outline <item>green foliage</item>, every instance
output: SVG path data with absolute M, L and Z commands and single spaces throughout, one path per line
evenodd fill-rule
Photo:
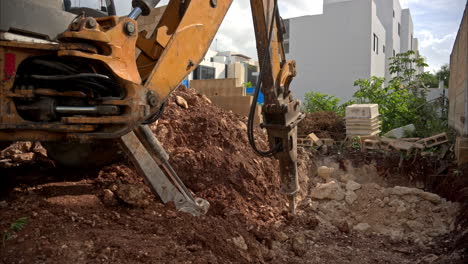
M 387 132 L 392 129 L 413 123 L 417 129 L 413 136 L 429 136 L 435 133 L 445 131 L 447 126 L 443 110 L 442 117 L 439 113 L 441 108 L 434 102 L 427 102 L 427 85 L 434 81 L 434 77 L 427 73 L 417 74 L 416 67 L 427 67 L 424 58 L 419 57 L 414 51 L 409 52 L 398 54 L 390 59 L 390 73 L 396 76 L 389 81 L 387 86 L 384 86 L 385 79 L 374 77 L 367 79 L 356 80 L 355 85 L 360 88 L 354 95 L 358 103 L 372 103 L 379 104 L 379 110 L 381 115 L 382 127 L 382 132 Z
M 10 224 L 10 228 L 9 230 L 4 232 L 2 240 L 3 245 L 4 247 L 7 240 L 8 242 L 11 238 L 12 234 L 11 232 L 18 232 L 20 231 L 26 226 L 27 222 L 27 217 L 21 217 L 14 222 Z
M 10 225 L 10 229 L 13 231 L 17 232 L 22 230 L 27 223 L 27 217 L 23 217 L 18 219 Z
M 447 130 L 447 98 L 443 98 L 433 101 L 427 101 L 427 88 L 433 88 L 438 87 L 439 80 L 448 80 L 448 66 L 444 66 L 439 72 L 434 75 L 428 72 L 418 73 L 418 68 L 427 67 L 426 60 L 413 51 L 409 51 L 405 53 L 398 54 L 390 59 L 389 70 L 394 77 L 385 85 L 385 79 L 373 76 L 369 79 L 359 79 L 353 84 L 360 89 L 353 95 L 354 99 L 340 105 L 340 100 L 334 96 L 329 95 L 316 92 L 310 92 L 305 95 L 305 102 L 304 107 L 306 112 L 329 111 L 337 112 L 340 115 L 344 115 L 346 107 L 354 103 L 363 104 L 379 104 L 380 119 L 382 122 L 382 132 L 385 133 L 395 128 L 401 127 L 410 124 L 415 124 L 416 130 L 413 134 L 407 136 L 422 137 L 427 137 Z
M 243 87 L 246 88 L 248 88 L 253 87 L 252 82 L 245 82 L 247 83 L 243 83 Z
M 446 89 L 447 87 L 448 89 L 449 85 L 450 71 L 449 66 L 448 64 L 444 65 L 441 68 L 435 75 L 436 76 L 438 80 L 444 81 L 444 85 Z
M 339 107 L 340 99 L 332 95 L 331 96 L 326 94 L 312 91 L 305 94 L 305 102 L 304 107 L 307 112 L 311 112 L 328 111 L 338 112 L 339 111 Z

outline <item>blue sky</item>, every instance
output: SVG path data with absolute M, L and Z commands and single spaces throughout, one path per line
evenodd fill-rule
M 420 48 L 420 52 L 427 60 L 429 66 L 426 70 L 432 71 L 438 69 L 444 64 L 448 64 L 453 46 L 460 24 L 467 0 L 401 0 L 402 7 L 405 8 L 409 7 L 412 13 L 415 31 L 415 37 L 419 38 Z

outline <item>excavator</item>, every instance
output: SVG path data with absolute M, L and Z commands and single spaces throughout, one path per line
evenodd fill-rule
M 204 58 L 233 0 L 170 0 L 152 35 L 139 30 L 137 21 L 140 16 L 147 16 L 160 4 L 160 0 L 132 0 L 132 11 L 126 16 L 117 16 L 114 0 L 103 0 L 102 8 L 73 7 L 70 0 L 17 0 L 13 1 L 0 1 L 0 141 L 41 141 L 51 158 L 71 163 L 80 160 L 96 161 L 108 153 L 116 153 L 115 144 L 125 152 L 136 168 L 163 203 L 174 202 L 177 209 L 196 216 L 206 214 L 210 203 L 200 198 L 195 198 L 182 182 L 169 162 L 169 156 L 147 125 L 158 120 L 170 95 Z M 295 62 L 286 60 L 283 44 L 284 24 L 279 12 L 277 0 L 250 0 L 260 67 L 260 71 L 248 122 L 248 139 L 257 154 L 266 157 L 275 157 L 280 163 L 281 192 L 289 198 L 289 209 L 294 213 L 296 205 L 295 197 L 299 189 L 297 170 L 297 126 L 303 117 L 300 108 L 300 102 L 294 99 L 289 88 L 296 71 Z M 261 126 L 268 134 L 269 150 L 260 150 L 255 143 L 253 122 L 259 91 L 264 93 L 265 101 L 262 107 L 263 122 Z

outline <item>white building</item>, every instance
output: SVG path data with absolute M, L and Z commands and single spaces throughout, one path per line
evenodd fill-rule
M 350 100 L 357 89 L 353 84 L 356 80 L 373 76 L 389 78 L 388 65 L 389 58 L 398 53 L 405 52 L 412 49 L 417 51 L 417 40 L 413 35 L 413 24 L 409 9 L 402 10 L 398 0 L 324 0 L 323 14 L 293 18 L 285 20 L 286 31 L 285 46 L 288 59 L 296 60 L 298 73 L 292 84 L 296 97 L 302 100 L 306 92 L 313 91 L 334 95 L 344 102 Z
M 256 83 L 258 70 L 258 62 L 245 55 L 228 51 L 219 52 L 211 50 L 209 50 L 203 60 L 195 70 L 188 76 L 188 80 L 213 79 L 236 78 L 236 86 L 241 87 L 244 83 L 249 82 Z

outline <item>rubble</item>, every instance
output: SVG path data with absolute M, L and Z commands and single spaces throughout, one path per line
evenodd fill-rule
M 339 184 L 334 181 L 330 181 L 330 182 L 322 184 L 319 183 L 311 192 L 311 197 L 314 198 L 322 200 L 323 199 L 339 200 L 338 201 L 345 199 L 345 194 L 344 192 L 339 185 Z
M 188 109 L 189 107 L 187 102 L 184 98 L 180 96 L 176 96 L 175 100 L 176 100 L 177 105 L 178 105 L 183 108 Z

